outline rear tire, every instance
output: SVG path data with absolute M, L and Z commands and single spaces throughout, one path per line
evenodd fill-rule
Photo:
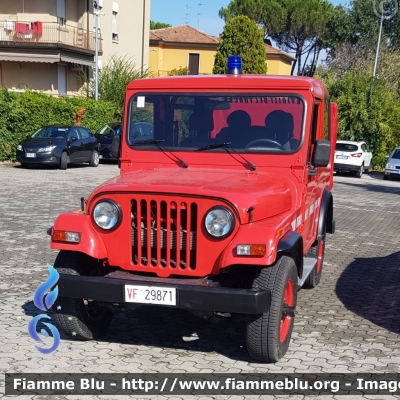
M 256 291 L 266 289 L 271 289 L 271 306 L 269 312 L 263 314 L 253 315 L 248 315 L 246 325 L 246 343 L 249 354 L 253 359 L 271 363 L 276 362 L 284 356 L 289 346 L 291 336 L 294 322 L 294 311 L 296 306 L 297 296 L 297 283 L 298 281 L 297 270 L 294 260 L 286 256 L 282 256 L 273 266 L 260 268 L 256 272 L 252 284 L 252 289 Z
M 364 169 L 364 165 L 361 165 L 360 169 L 356 172 L 356 176 L 357 178 L 361 178 L 363 174 Z
M 315 267 L 311 272 L 304 283 L 303 288 L 310 289 L 315 288 L 319 284 L 321 277 L 324 257 L 325 245 L 325 241 L 321 240 L 316 242 L 309 250 L 307 254 L 308 257 L 312 257 L 317 259 L 317 263 Z
M 99 164 L 99 154 L 95 149 L 92 153 L 90 162 L 89 163 L 90 166 L 93 167 L 97 167 Z
M 68 156 L 66 152 L 64 151 L 61 155 L 60 164 L 60 168 L 61 170 L 65 170 L 67 169 L 68 161 Z
M 99 305 L 95 302 L 89 302 L 85 303 L 83 299 L 76 299 L 59 297 L 53 307 L 55 319 L 61 329 L 70 339 L 81 340 L 90 340 L 97 339 L 105 333 L 111 323 L 113 316 L 113 312 L 107 308 Z M 95 270 L 100 266 L 97 261 L 82 253 L 63 250 L 59 252 L 54 265 L 55 269 L 61 274 L 72 275 L 84 275 L 82 267 L 91 267 Z

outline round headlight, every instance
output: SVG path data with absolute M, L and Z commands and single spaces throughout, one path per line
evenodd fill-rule
M 225 237 L 231 233 L 233 229 L 234 225 L 234 217 L 232 213 L 227 208 L 217 207 L 212 209 L 206 214 L 205 221 L 205 227 L 208 233 L 212 236 L 216 238 L 221 238 Z
M 93 214 L 93 218 L 96 224 L 101 228 L 106 230 L 110 230 L 114 228 L 119 224 L 120 220 L 120 210 L 117 204 L 109 200 L 105 201 L 101 201 L 94 207 Z

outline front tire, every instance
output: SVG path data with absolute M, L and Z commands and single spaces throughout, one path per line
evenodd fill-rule
M 61 170 L 65 170 L 67 169 L 68 161 L 68 156 L 66 152 L 64 151 L 61 155 L 60 164 L 60 168 Z
M 97 167 L 99 164 L 99 154 L 95 149 L 92 153 L 90 162 L 89 163 L 90 166 L 93 167 Z
M 76 299 L 59 297 L 53 307 L 55 319 L 61 329 L 70 339 L 79 340 L 90 340 L 97 339 L 105 333 L 111 323 L 113 316 L 112 311 L 105 307 L 100 306 L 95 302 L 88 302 L 83 299 Z M 60 251 L 56 259 L 54 266 L 57 271 L 61 274 L 72 275 L 84 275 L 83 271 L 83 267 L 92 267 L 92 271 L 102 266 L 96 265 L 97 261 L 82 253 L 69 251 Z
M 297 300 L 297 283 L 298 281 L 297 270 L 294 260 L 286 256 L 282 256 L 273 266 L 260 268 L 256 272 L 252 284 L 252 289 L 257 291 L 265 289 L 271 289 L 271 306 L 269 312 L 263 314 L 247 316 L 246 331 L 246 343 L 249 354 L 253 359 L 271 363 L 276 362 L 284 356 L 289 346 L 294 322 L 294 312 Z
M 383 175 L 383 180 L 389 180 L 389 175 Z

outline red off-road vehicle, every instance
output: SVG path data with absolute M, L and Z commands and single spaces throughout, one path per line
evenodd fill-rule
M 60 250 L 54 266 L 60 272 L 58 301 L 55 307 L 56 318 L 62 330 L 73 339 L 95 339 L 106 331 L 116 311 L 148 304 L 186 309 L 206 318 L 216 315 L 246 314 L 246 341 L 250 356 L 258 361 L 277 362 L 288 349 L 294 321 L 297 293 L 301 287 L 313 288 L 320 282 L 326 233 L 334 233 L 332 186 L 333 154 L 336 140 L 337 106 L 329 101 L 328 92 L 318 80 L 305 77 L 243 75 L 237 74 L 159 78 L 136 80 L 127 87 L 122 134 L 119 145 L 117 136 L 113 148 L 119 150 L 120 175 L 97 188 L 78 210 L 60 215 L 51 230 L 51 248 Z M 151 124 L 148 136 L 137 130 L 138 123 Z

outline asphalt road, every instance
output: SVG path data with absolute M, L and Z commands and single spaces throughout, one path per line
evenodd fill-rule
M 365 175 L 360 179 L 350 176 L 335 176 L 334 195 L 334 210 L 337 229 L 335 235 L 328 235 L 323 275 L 320 285 L 314 290 L 299 291 L 295 326 L 290 347 L 285 357 L 277 364 L 269 365 L 253 362 L 246 353 L 243 325 L 228 320 L 221 324 L 209 324 L 182 310 L 145 307 L 116 316 L 108 332 L 100 341 L 84 342 L 72 342 L 62 337 L 60 347 L 52 354 L 43 355 L 36 350 L 27 330 L 28 323 L 38 312 L 32 301 L 34 290 L 48 277 L 46 263 L 53 264 L 57 253 L 50 249 L 46 231 L 61 212 L 79 208 L 81 195 L 87 197 L 96 186 L 119 173 L 117 165 L 108 163 L 95 168 L 80 165 L 63 171 L 55 169 L 23 169 L 17 166 L 0 165 L 0 341 L 1 345 L 0 372 L 139 372 L 224 372 L 228 373 L 251 372 L 315 373 L 326 372 L 400 372 L 400 318 L 398 313 L 400 300 L 400 181 L 383 181 L 380 174 Z M 4 391 L 4 381 L 1 377 L 0 396 Z M 43 396 L 27 396 L 36 399 L 50 398 Z M 93 398 L 110 398 L 110 396 L 99 396 Z M 230 396 L 236 400 L 244 396 Z M 64 396 L 51 397 L 59 400 Z M 381 399 L 385 397 L 364 396 Z

